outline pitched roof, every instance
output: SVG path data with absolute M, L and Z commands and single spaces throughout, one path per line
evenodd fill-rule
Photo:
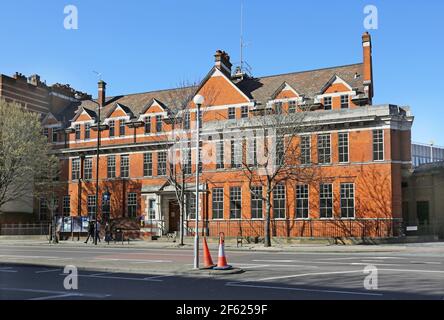
M 270 76 L 258 78 L 246 78 L 238 83 L 239 88 L 245 92 L 253 99 L 264 102 L 268 101 L 280 86 L 285 82 L 287 83 L 299 93 L 308 97 L 312 97 L 318 94 L 327 82 L 331 80 L 334 75 L 338 76 L 349 84 L 353 88 L 357 88 L 359 92 L 364 90 L 363 79 L 363 63 L 351 65 L 307 71 Z M 361 76 L 355 77 L 356 74 Z
M 284 74 L 255 78 L 246 78 L 234 84 L 251 99 L 266 103 L 285 81 L 299 93 L 307 97 L 312 97 L 319 94 L 323 87 L 331 80 L 334 75 L 337 75 L 360 93 L 364 92 L 363 73 L 363 63 L 350 65 Z M 154 100 L 158 101 L 170 110 L 172 110 L 180 108 L 181 99 L 191 91 L 197 91 L 199 85 L 193 86 L 140 93 L 116 96 L 106 98 L 105 106 L 101 113 L 102 120 L 117 103 L 128 107 L 136 117 L 143 113 L 147 105 Z M 82 101 L 80 106 L 95 113 L 97 106 L 95 103 L 88 101 Z

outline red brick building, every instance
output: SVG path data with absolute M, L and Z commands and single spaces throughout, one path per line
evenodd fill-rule
M 47 135 L 50 141 L 55 143 L 65 140 L 64 133 L 61 126 L 51 124 L 50 119 L 56 115 L 63 123 L 68 124 L 72 118 L 75 111 L 78 101 L 74 98 L 77 93 L 86 98 L 87 95 L 77 91 L 67 85 L 57 83 L 52 85 L 48 85 L 41 80 L 40 76 L 35 74 L 29 77 L 27 77 L 20 73 L 16 73 L 11 77 L 0 73 L 0 99 L 10 102 L 18 103 L 25 108 L 30 111 L 41 114 L 43 120 L 46 124 L 43 134 Z M 0 222 L 9 222 L 13 223 L 34 221 L 33 213 L 35 209 L 32 188 L 30 188 L 29 197 L 25 198 L 9 203 L 2 208 L 3 214 L 0 218 Z
M 202 82 L 195 86 L 159 91 L 111 97 L 106 97 L 106 84 L 100 81 L 98 102 L 103 105 L 101 121 L 107 127 L 102 132 L 99 172 L 100 185 L 99 198 L 101 209 L 98 214 L 101 219 L 123 219 L 146 222 L 143 231 L 161 235 L 179 230 L 179 212 L 175 191 L 167 177 L 171 168 L 169 151 L 176 140 L 171 138 L 171 132 L 180 132 L 185 143 L 180 156 L 186 171 L 186 215 L 184 224 L 188 235 L 195 231 L 193 197 L 195 161 L 191 137 L 195 131 L 196 107 L 192 102 L 180 110 L 181 97 L 190 92 L 205 96 L 202 117 L 202 144 L 217 145 L 210 154 L 212 161 L 205 161 L 202 166 L 199 216 L 201 223 L 198 230 L 215 237 L 222 230 L 228 236 L 264 236 L 264 202 L 254 197 L 240 166 L 232 159 L 246 157 L 243 139 L 223 136 L 224 130 L 247 132 L 255 129 L 249 120 L 263 116 L 260 110 L 283 110 L 287 113 L 297 113 L 300 106 L 306 107 L 307 116 L 303 122 L 307 130 L 298 135 L 298 142 L 304 150 L 308 165 L 316 167 L 323 179 L 305 183 L 285 182 L 273 191 L 272 232 L 273 236 L 292 237 L 370 236 L 374 237 L 397 236 L 402 219 L 401 183 L 404 172 L 411 167 L 411 129 L 413 118 L 409 108 L 392 105 L 373 105 L 372 45 L 370 35 L 366 33 L 362 36 L 363 62 L 357 64 L 256 78 L 233 71 L 229 55 L 221 50 L 216 52 L 214 65 Z M 63 179 L 67 184 L 60 196 L 60 211 L 66 216 L 94 216 L 95 210 L 96 145 L 97 131 L 93 129 L 98 120 L 96 103 L 80 100 L 77 110 L 67 126 L 62 114 L 48 116 L 45 121 L 47 128 L 65 128 L 66 140 L 54 141 L 54 147 L 64 166 Z M 106 189 L 111 193 L 110 210 L 103 208 L 101 198 Z M 178 109 L 182 119 L 181 126 L 173 125 Z

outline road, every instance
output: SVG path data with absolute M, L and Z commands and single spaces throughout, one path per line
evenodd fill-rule
M 412 246 L 412 250 L 397 252 L 342 252 L 338 253 L 314 252 L 259 252 L 226 250 L 229 263 L 246 271 L 240 274 L 209 276 L 188 272 L 192 267 L 192 249 L 184 249 L 113 247 L 26 245 L 0 245 L 0 300 L 19 299 L 51 300 L 56 299 L 198 299 L 260 300 L 289 299 L 423 299 L 444 300 L 444 245 L 431 250 L 428 246 Z M 63 284 L 66 275 L 62 272 L 65 265 L 79 266 L 78 290 L 65 290 Z M 377 290 L 365 290 L 364 283 L 367 276 L 363 269 L 369 266 L 377 267 Z

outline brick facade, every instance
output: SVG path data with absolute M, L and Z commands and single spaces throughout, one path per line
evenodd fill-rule
M 373 86 L 370 34 L 363 34 L 364 63 L 340 67 L 259 78 L 248 77 L 232 78 L 227 70 L 231 70 L 228 53 L 217 51 L 215 65 L 203 81 L 191 89 L 194 93 L 204 96 L 202 133 L 203 147 L 211 161 L 204 163 L 200 181 L 202 187 L 199 230 L 213 236 L 222 230 L 228 236 L 263 236 L 265 203 L 262 207 L 262 217 L 252 218 L 252 197 L 248 181 L 241 168 L 231 167 L 230 163 L 225 163 L 224 168 L 217 168 L 215 144 L 223 130 L 250 132 L 254 129 L 250 120 L 261 116 L 259 110 L 282 108 L 286 114 L 302 106 L 307 106 L 309 115 L 305 122 L 308 131 L 299 133 L 296 143 L 300 143 L 300 136 L 309 136 L 311 164 L 322 178 L 306 183 L 308 216 L 297 218 L 296 181 L 286 181 L 281 211 L 283 215 L 278 218 L 272 217 L 272 232 L 274 236 L 299 237 L 364 236 L 376 237 L 397 236 L 402 218 L 401 183 L 403 172 L 411 167 L 410 146 L 410 131 L 413 119 L 409 108 L 390 105 L 372 106 Z M 103 105 L 101 123 L 108 127 L 101 133 L 101 152 L 99 166 L 99 200 L 106 189 L 112 193 L 110 219 L 124 218 L 145 221 L 145 231 L 160 235 L 178 230 L 174 191 L 163 172 L 159 160 L 174 142 L 171 134 L 177 130 L 183 133 L 182 140 L 191 139 L 195 130 L 196 107 L 191 101 L 181 114 L 190 113 L 190 129 L 172 126 L 172 120 L 177 102 L 173 99 L 190 88 L 175 89 L 111 98 L 101 98 Z M 95 103 L 85 100 L 79 102 L 76 114 L 66 129 L 66 140 L 53 143 L 64 166 L 62 181 L 66 181 L 66 189 L 61 192 L 61 197 L 70 195 L 70 216 L 88 216 L 88 196 L 95 195 L 96 159 L 95 154 L 97 132 L 84 126 L 95 127 L 97 118 Z M 330 162 L 323 164 L 318 162 L 318 138 L 325 134 L 330 143 Z M 233 218 L 230 213 L 230 194 L 234 187 L 240 187 L 240 215 Z M 192 204 L 187 202 L 185 227 L 188 234 L 195 232 Z M 187 198 L 192 199 L 192 189 L 194 185 L 195 157 L 192 149 L 192 169 L 186 179 Z M 331 190 L 331 215 L 321 217 L 321 196 L 329 195 Z M 224 192 L 217 205 L 217 217 L 214 216 L 213 192 L 216 188 Z M 129 159 L 129 174 L 122 177 L 122 156 Z M 231 133 L 224 137 L 225 157 L 229 158 Z M 85 158 L 91 168 L 90 179 L 85 179 Z M 80 174 L 73 179 L 73 165 L 79 164 Z M 346 160 L 344 160 L 344 140 L 339 147 L 339 135 L 346 140 Z M 151 164 L 148 176 L 143 164 L 148 158 Z M 99 96 L 105 91 L 105 86 L 101 82 Z M 99 219 L 107 218 L 103 212 L 99 212 Z M 325 190 L 321 192 L 321 185 L 328 185 Z M 242 148 L 243 158 L 248 152 Z

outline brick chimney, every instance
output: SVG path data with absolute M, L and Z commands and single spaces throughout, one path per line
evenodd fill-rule
M 103 106 L 104 108 L 106 96 L 106 82 L 105 82 L 102 80 L 101 79 L 98 83 L 98 102 L 102 108 Z
M 230 57 L 226 52 L 221 50 L 217 50 L 215 55 L 215 67 L 224 73 L 227 77 L 231 78 L 231 72 L 232 64 L 230 61 Z
M 31 75 L 28 79 L 30 84 L 34 85 L 35 86 L 40 86 L 41 84 L 41 79 L 39 75 L 38 74 L 35 74 Z
M 372 54 L 372 48 L 371 35 L 367 32 L 365 32 L 362 36 L 363 53 L 364 73 L 364 84 L 369 97 L 370 103 L 371 105 L 371 100 L 373 97 L 373 77 Z

